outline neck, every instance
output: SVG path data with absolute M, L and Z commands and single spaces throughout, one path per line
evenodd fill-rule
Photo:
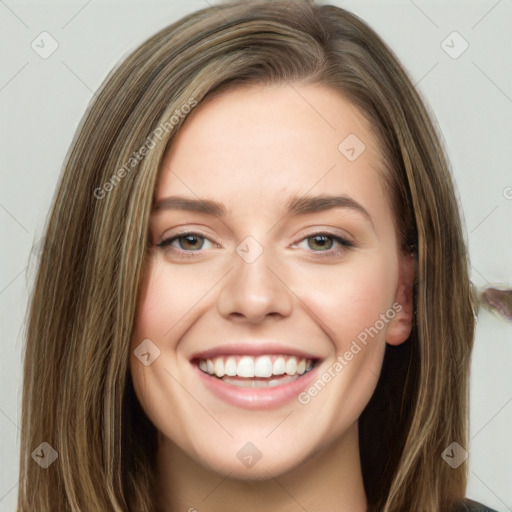
M 361 470 L 358 441 L 357 422 L 341 437 L 308 459 L 299 466 L 283 474 L 273 476 L 268 473 L 268 479 L 251 481 L 235 480 L 207 469 L 189 457 L 169 439 L 161 435 L 158 456 L 158 466 L 159 512 L 193 511 L 202 512 L 238 512 L 243 504 L 243 512 L 297 512 L 307 510 L 320 510 L 324 512 L 366 512 L 367 505 Z

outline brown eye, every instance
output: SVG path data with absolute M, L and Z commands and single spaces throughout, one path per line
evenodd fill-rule
M 204 238 L 196 235 L 189 234 L 185 235 L 175 238 L 177 239 L 181 249 L 186 250 L 196 250 L 201 249 L 204 244 Z

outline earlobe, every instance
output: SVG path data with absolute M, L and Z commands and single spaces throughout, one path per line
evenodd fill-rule
M 391 320 L 386 333 L 386 342 L 391 345 L 398 345 L 406 341 L 409 337 L 412 329 L 414 312 L 413 287 L 417 272 L 417 261 L 414 253 L 409 254 L 401 253 L 399 277 L 395 299 L 395 303 L 399 304 L 401 307 L 396 313 L 395 317 Z

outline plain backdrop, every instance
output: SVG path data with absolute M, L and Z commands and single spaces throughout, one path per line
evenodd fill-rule
M 27 302 L 33 282 L 38 242 L 44 234 L 45 222 L 65 156 L 80 119 L 98 87 L 115 64 L 156 31 L 188 13 L 210 5 L 209 0 L 151 1 L 68 0 L 60 2 L 0 0 L 0 34 L 1 56 L 0 81 L 0 153 L 1 157 L 0 218 L 2 247 L 0 265 L 0 301 L 1 323 L 0 360 L 0 512 L 12 512 L 16 508 L 19 455 L 22 351 Z M 349 0 L 332 2 L 359 15 L 374 28 L 395 51 L 435 115 L 446 144 L 456 182 L 470 253 L 473 281 L 477 286 L 512 285 L 512 176 L 510 155 L 512 130 L 512 0 L 445 1 L 419 0 Z M 470 475 L 468 495 L 502 512 L 512 510 L 512 377 L 512 325 L 483 310 L 479 316 L 472 364 L 469 461 Z M 33 48 L 44 36 L 46 52 L 58 43 L 56 51 L 45 59 Z

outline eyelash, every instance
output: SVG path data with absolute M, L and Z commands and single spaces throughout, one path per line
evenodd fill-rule
M 219 246 L 207 237 L 197 232 L 191 231 L 187 231 L 165 239 L 158 243 L 157 246 L 163 249 L 172 249 L 178 257 L 188 259 L 195 256 L 195 253 L 200 253 L 201 249 L 194 251 L 188 251 L 176 248 L 171 245 L 174 241 L 187 236 L 193 236 L 207 240 L 213 244 Z M 344 248 L 344 250 L 352 248 L 356 246 L 356 244 L 344 238 L 328 232 L 318 232 L 307 236 L 300 240 L 299 243 L 304 241 L 310 238 L 314 238 L 320 236 L 324 236 L 331 239 Z M 341 256 L 344 252 L 343 250 L 330 249 L 322 251 L 313 251 L 317 256 L 314 257 L 329 258 L 335 258 Z

